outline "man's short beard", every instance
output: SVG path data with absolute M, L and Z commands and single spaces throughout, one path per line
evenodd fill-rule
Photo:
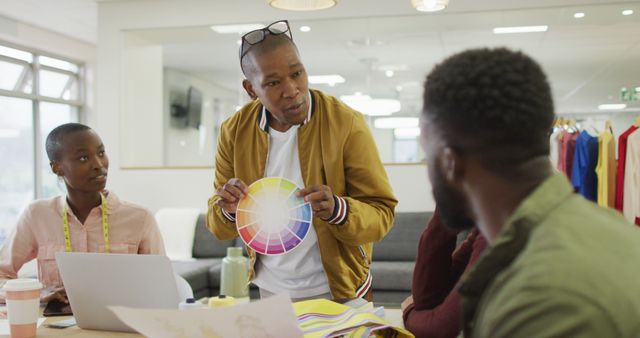
M 447 185 L 439 163 L 436 161 L 434 168 L 434 182 L 432 182 L 433 194 L 436 201 L 442 223 L 447 227 L 455 231 L 466 230 L 473 228 L 474 222 L 468 215 L 468 204 L 466 199 L 462 193 Z

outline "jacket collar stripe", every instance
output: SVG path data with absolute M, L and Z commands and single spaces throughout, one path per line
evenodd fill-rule
M 260 113 L 258 122 L 259 124 L 259 128 L 267 133 L 269 130 L 269 113 L 263 105 Z M 309 122 L 315 110 L 315 101 L 314 97 L 309 90 L 309 99 L 310 103 L 307 118 L 303 121 L 303 125 Z
M 267 114 L 266 109 L 263 105 L 262 110 L 260 117 L 259 126 L 261 130 L 267 131 L 267 125 L 268 127 L 267 120 Z

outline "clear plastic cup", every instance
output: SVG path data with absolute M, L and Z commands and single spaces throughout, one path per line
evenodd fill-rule
M 37 321 L 39 315 L 40 293 L 42 285 L 37 279 L 12 279 L 6 281 L 3 287 L 6 294 L 6 300 L 8 321 L 10 325 L 11 338 L 28 338 L 36 336 Z

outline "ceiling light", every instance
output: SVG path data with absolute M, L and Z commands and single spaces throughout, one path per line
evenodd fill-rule
M 308 78 L 309 83 L 314 84 L 327 84 L 331 86 L 332 86 L 338 83 L 344 83 L 345 81 L 345 77 L 344 79 L 341 75 L 333 74 L 331 75 L 310 75 Z
M 408 128 L 398 128 L 394 129 L 394 135 L 396 139 L 413 139 L 417 138 L 420 134 L 420 128 L 418 127 L 412 127 Z
M 311 31 L 311 27 L 309 26 L 301 26 L 300 29 L 301 32 L 307 32 Z
M 382 129 L 408 128 L 415 128 L 419 126 L 419 119 L 416 117 L 394 117 L 396 118 L 390 117 L 392 118 L 380 118 L 375 120 L 374 123 L 375 128 Z
M 624 109 L 626 108 L 626 104 L 602 104 L 598 106 L 598 109 L 603 110 L 619 110 Z
M 449 0 L 411 0 L 412 4 L 416 10 L 424 12 L 430 12 L 439 11 L 445 9 L 448 4 Z
M 574 14 L 574 18 L 581 18 L 585 17 L 585 13 L 581 12 L 578 12 Z
M 396 91 L 401 92 L 403 89 L 404 88 L 400 85 L 398 85 L 395 87 Z
M 503 27 L 497 27 L 493 29 L 493 33 L 496 34 L 523 33 L 536 32 L 544 32 L 548 30 L 548 26 L 544 25 L 539 25 L 541 26 L 525 26 Z
M 385 70 L 385 75 L 388 77 L 393 77 L 394 75 L 394 71 L 392 70 L 387 70 L 386 72 Z
M 241 39 L 237 39 L 239 40 L 236 40 L 236 43 L 239 47 L 242 43 Z
M 629 9 L 625 10 L 624 11 L 623 9 L 622 14 L 626 16 L 629 15 L 631 15 L 635 12 L 633 10 Z
M 271 6 L 279 9 L 295 11 L 307 11 L 327 9 L 336 5 L 339 0 L 267 0 L 267 3 Z
M 220 34 L 240 34 L 244 33 L 263 28 L 265 26 L 261 24 L 234 24 L 230 25 L 214 25 L 209 28 Z
M 367 95 L 357 93 L 354 95 L 348 95 L 340 96 L 340 99 L 346 104 L 352 108 L 366 115 L 373 116 L 387 116 L 392 114 L 401 110 L 401 104 L 398 100 L 392 99 L 374 99 Z

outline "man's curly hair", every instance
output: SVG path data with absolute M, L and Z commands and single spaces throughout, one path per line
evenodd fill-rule
M 538 63 L 523 53 L 501 48 L 491 49 L 484 48 L 465 51 L 450 57 L 435 67 L 425 80 L 423 118 L 427 123 L 433 123 L 449 145 L 461 152 L 478 155 L 484 165 L 488 168 L 503 171 L 523 163 L 536 156 L 548 155 L 549 149 L 548 134 L 554 118 L 554 110 L 551 90 L 545 74 Z

